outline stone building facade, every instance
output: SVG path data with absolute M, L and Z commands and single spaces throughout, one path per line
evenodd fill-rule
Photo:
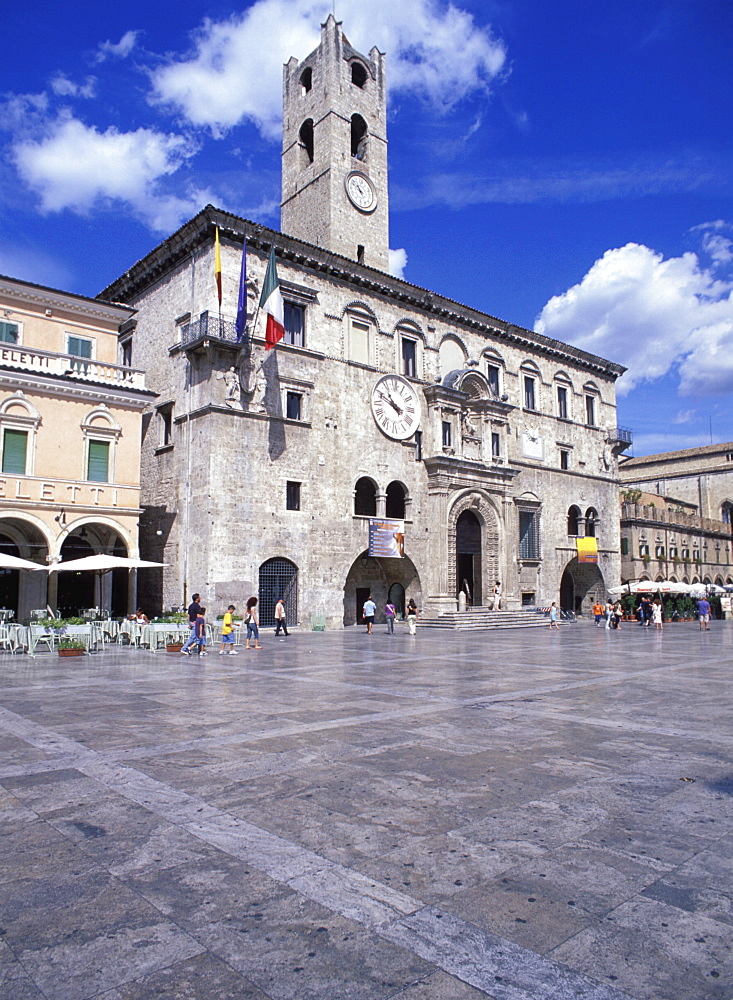
M 621 525 L 622 577 L 626 579 L 668 579 L 689 583 L 733 584 L 733 442 L 621 460 L 619 469 L 622 503 Z
M 424 611 L 455 610 L 461 589 L 473 605 L 488 604 L 495 582 L 501 579 L 505 608 L 561 602 L 569 608 L 586 608 L 620 578 L 617 457 L 629 441 L 617 428 L 615 382 L 623 367 L 387 275 L 388 234 L 385 221 L 370 225 L 387 202 L 383 57 L 373 49 L 368 60 L 354 52 L 331 17 L 315 54 L 286 66 L 282 234 L 209 206 L 100 294 L 136 309 L 131 355 L 159 396 L 145 418 L 142 454 L 145 555 L 168 563 L 162 590 L 147 594 L 148 606 L 179 604 L 198 590 L 216 610 L 259 594 L 265 623 L 281 590 L 292 622 L 321 618 L 332 628 L 356 622 L 369 591 L 380 606 L 390 597 L 400 607 L 412 596 Z M 285 308 L 286 337 L 269 353 L 263 350 L 264 322 L 256 307 L 270 249 L 274 247 Z M 387 517 L 404 526 L 404 559 L 369 556 L 369 523 Z M 313 163 L 292 145 L 304 121 L 323 122 L 329 115 L 343 124 L 359 116 L 360 146 L 349 129 L 313 130 Z M 234 319 L 245 238 L 249 328 L 242 344 L 236 342 Z M 584 535 L 596 535 L 598 564 L 579 564 L 575 541 Z M 219 315 L 214 278 L 214 235 L 219 227 L 224 301 Z M 322 154 L 333 178 L 327 184 L 313 178 Z M 348 187 L 353 176 L 370 182 Z
M 125 361 L 118 363 L 118 329 L 132 319 L 132 309 L 10 278 L 0 277 L 0 551 L 44 565 L 99 553 L 137 557 L 140 508 L 139 456 L 143 410 L 154 396 L 145 387 L 144 375 Z M 76 615 L 81 608 L 103 606 L 122 614 L 135 609 L 135 575 L 125 570 L 105 575 L 0 570 L 0 604 L 15 611 L 22 618 L 46 605 Z

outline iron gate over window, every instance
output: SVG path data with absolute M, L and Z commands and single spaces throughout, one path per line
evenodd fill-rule
M 295 625 L 297 621 L 297 579 L 298 569 L 291 561 L 281 558 L 275 558 L 267 561 L 261 565 L 259 572 L 259 619 L 262 627 L 271 627 L 275 625 L 274 608 L 278 599 L 282 597 L 285 607 L 287 625 Z

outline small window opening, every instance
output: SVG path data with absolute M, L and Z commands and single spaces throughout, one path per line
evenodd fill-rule
M 367 81 L 367 71 L 361 63 L 357 62 L 353 62 L 351 66 L 351 80 L 353 84 L 361 89 L 363 89 Z
M 299 511 L 301 508 L 301 482 L 288 481 L 286 484 L 286 509 L 289 510 Z
M 452 444 L 452 429 L 450 421 L 442 421 L 442 443 L 444 448 L 450 448 Z
M 365 250 L 364 245 L 357 245 L 357 263 L 364 264 Z
M 287 419 L 298 420 L 302 420 L 302 408 L 303 396 L 299 393 L 291 391 L 287 391 L 286 396 L 286 413 Z
M 302 96 L 310 92 L 312 88 L 312 68 L 308 67 L 303 72 L 300 78 L 300 82 L 302 90 Z
M 312 119 L 307 119 L 301 126 L 299 133 L 299 139 L 302 147 L 306 155 L 308 163 L 313 163 L 314 159 L 314 124 Z
M 402 375 L 409 377 L 416 378 L 417 366 L 417 345 L 415 341 L 408 338 L 403 337 L 401 341 L 402 357 Z
M 366 122 L 360 115 L 356 114 L 351 117 L 351 156 L 361 161 L 366 161 L 367 157 L 367 141 L 368 131 Z

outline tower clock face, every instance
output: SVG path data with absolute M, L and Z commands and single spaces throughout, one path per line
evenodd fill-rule
M 376 191 L 370 179 L 364 174 L 360 172 L 352 172 L 345 178 L 345 186 L 347 195 L 354 206 L 362 212 L 373 212 L 377 205 L 377 198 Z
M 406 440 L 412 436 L 419 425 L 421 413 L 419 397 L 411 383 L 397 375 L 386 375 L 379 379 L 372 390 L 371 403 L 372 412 L 376 423 L 385 434 L 396 440 Z

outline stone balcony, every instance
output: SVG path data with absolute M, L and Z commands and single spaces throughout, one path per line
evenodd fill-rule
M 0 347 L 0 367 L 55 377 L 63 377 L 85 382 L 110 385 L 139 390 L 145 390 L 145 375 L 143 371 L 105 362 L 64 354 L 60 354 L 27 347 L 4 345 Z
M 704 531 L 719 534 L 732 535 L 732 526 L 725 522 L 688 513 L 660 508 L 652 506 L 626 502 L 621 504 L 621 521 L 627 521 L 644 522 L 656 525 L 664 525 L 671 529 L 679 531 L 683 533 Z

